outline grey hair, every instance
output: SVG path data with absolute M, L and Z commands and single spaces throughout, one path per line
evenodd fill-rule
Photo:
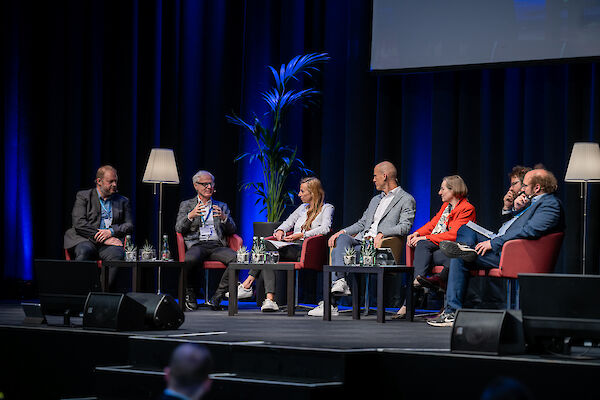
M 199 170 L 192 178 L 192 182 L 195 183 L 196 183 L 198 178 L 203 175 L 207 175 L 211 177 L 212 181 L 215 182 L 215 179 L 213 175 L 209 172 L 205 170 Z

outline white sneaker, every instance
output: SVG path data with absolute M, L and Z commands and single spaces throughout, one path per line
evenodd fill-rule
M 261 307 L 261 311 L 264 312 L 272 312 L 279 311 L 279 308 L 276 302 L 267 298 L 263 302 Z
M 238 283 L 237 293 L 238 299 L 238 300 L 243 299 L 251 298 L 253 295 L 252 287 L 247 289 L 240 283 Z M 229 298 L 229 292 L 226 292 L 225 295 L 226 298 Z
M 350 288 L 349 287 L 345 279 L 346 278 L 342 278 L 337 280 L 333 283 L 331 290 L 331 294 L 332 293 L 339 296 L 346 296 L 351 294 Z
M 308 312 L 308 316 L 319 317 L 323 317 L 324 311 L 324 302 L 320 301 L 317 307 L 316 307 Z M 339 316 L 338 306 L 331 306 L 331 315 L 334 316 Z

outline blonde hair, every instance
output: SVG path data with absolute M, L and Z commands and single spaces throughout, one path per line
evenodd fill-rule
M 308 192 L 311 194 L 311 200 L 309 203 L 309 210 L 307 214 L 307 218 L 306 222 L 302 226 L 302 231 L 310 230 L 312 223 L 321 211 L 324 203 L 324 199 L 325 193 L 320 180 L 315 177 L 306 177 L 301 180 L 299 184 L 306 184 Z
M 462 178 L 458 175 L 454 175 L 450 176 L 443 177 L 443 181 L 446 181 L 446 185 L 448 189 L 452 190 L 453 193 L 456 198 L 461 199 L 467 197 L 468 191 L 467 185 Z

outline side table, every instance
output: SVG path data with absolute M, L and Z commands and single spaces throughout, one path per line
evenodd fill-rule
M 410 282 L 407 288 L 408 293 L 406 295 L 407 319 L 414 320 L 413 294 L 413 288 L 412 284 L 414 268 L 403 265 L 385 265 L 368 267 L 360 266 L 347 266 L 323 265 L 323 271 L 324 275 L 323 280 L 324 307 L 323 320 L 327 321 L 331 321 L 331 290 L 332 272 L 337 272 L 361 274 L 377 274 L 377 322 L 381 323 L 385 323 L 384 286 L 384 278 L 387 273 L 398 272 L 407 274 Z M 352 279 L 352 315 L 353 319 L 360 319 L 359 292 L 358 283 L 356 279 Z
M 132 292 L 138 292 L 141 286 L 141 268 L 158 268 L 159 266 L 163 268 L 179 268 L 178 300 L 180 308 L 183 310 L 185 309 L 184 301 L 185 283 L 184 262 L 154 260 L 156 261 L 103 261 L 103 269 L 106 269 L 102 276 L 103 281 L 102 284 L 108 287 L 108 269 L 112 267 L 125 268 L 132 268 Z
M 292 263 L 260 264 L 248 263 L 231 263 L 228 265 L 229 277 L 229 299 L 228 316 L 234 316 L 238 311 L 237 287 L 239 276 L 239 270 L 244 269 L 257 269 L 262 271 L 267 270 L 283 270 L 287 271 L 287 312 L 288 316 L 295 316 L 295 265 Z

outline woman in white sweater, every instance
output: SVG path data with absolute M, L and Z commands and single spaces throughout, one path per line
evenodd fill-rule
M 325 192 L 319 179 L 310 176 L 301 180 L 298 195 L 302 203 L 274 232 L 275 240 L 290 242 L 289 245 L 279 248 L 280 261 L 299 261 L 301 253 L 303 239 L 313 236 L 328 234 L 331 228 L 334 208 L 331 204 L 324 203 Z M 274 272 L 265 270 L 263 274 L 265 285 L 266 298 L 261 308 L 262 311 L 275 311 L 279 309 L 274 300 L 275 283 Z M 261 272 L 260 270 L 250 270 L 247 278 L 238 288 L 238 298 L 246 298 L 251 297 L 252 293 L 251 285 Z M 291 234 L 286 234 L 293 230 Z

